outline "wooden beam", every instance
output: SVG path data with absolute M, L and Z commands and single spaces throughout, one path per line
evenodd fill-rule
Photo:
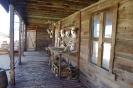
M 26 7 L 23 9 L 28 11 L 29 10 L 35 11 L 34 10 L 48 11 L 52 11 L 56 12 L 60 11 L 65 12 L 75 12 L 82 9 L 83 8 L 75 10 L 66 8 L 59 8 L 51 7 L 41 6 L 37 8 L 38 7 L 34 6 L 28 7 L 30 6 Z M 20 8 L 16 8 L 19 9 L 20 11 Z
M 73 5 L 74 6 L 66 4 L 56 5 L 45 5 L 35 4 L 37 5 L 31 4 L 27 4 L 29 5 L 23 5 L 23 8 L 22 6 L 18 6 L 17 9 L 21 9 L 24 8 L 29 9 L 33 8 L 40 9 L 49 9 L 47 8 L 52 9 L 54 9 L 59 10 L 57 9 L 61 10 L 60 9 L 73 10 L 79 10 L 89 5 L 79 5 L 81 6 Z M 28 8 L 29 7 L 31 8 Z
M 27 42 L 27 29 L 25 24 L 25 51 L 27 50 L 27 46 L 26 48 Z
M 47 0 L 43 1 L 45 0 L 40 1 L 36 0 L 38 1 L 25 1 L 24 3 L 20 3 L 20 1 L 18 4 L 30 5 L 28 4 L 36 5 L 42 5 L 51 6 L 55 6 L 55 7 L 64 5 L 77 6 L 87 6 L 94 3 L 98 1 L 99 0 L 89 1 L 91 0 L 81 1 L 77 0 L 79 1 L 75 0 L 77 1 L 73 0 L 67 0 L 65 1 L 66 0 L 62 1 L 57 0 L 59 1 L 54 0 L 50 0 L 46 1 Z
M 52 24 L 53 35 L 51 36 L 53 36 L 53 40 L 52 44 L 55 48 L 55 24 Z
M 24 55 L 24 38 L 25 40 L 24 36 L 25 38 L 24 34 L 25 30 L 24 32 L 24 22 L 22 20 L 22 34 L 21 32 L 22 36 L 21 35 L 22 39 L 21 42 L 22 40 L 22 48 L 21 49 L 22 53 L 20 54 Z
M 57 17 L 51 15 L 47 16 L 46 15 L 42 16 L 40 15 L 36 15 L 32 16 L 34 15 L 31 15 L 27 16 L 23 16 L 27 18 L 28 21 L 29 19 L 32 20 L 39 20 L 43 21 L 48 20 L 52 20 L 55 21 L 60 20 L 64 17 L 57 16 Z
M 56 20 L 36 20 L 36 22 L 33 18 L 33 20 L 29 20 L 25 21 L 27 25 L 31 25 L 29 24 L 34 25 L 43 25 L 45 26 L 43 27 L 48 27 L 44 25 L 47 25 L 48 25 L 54 22 L 57 22 L 59 20 L 54 21 Z
M 24 13 L 23 12 L 23 17 L 32 18 L 36 18 L 40 19 L 38 18 L 43 19 L 53 19 L 60 20 L 65 17 L 68 17 L 66 16 L 73 14 L 71 13 L 55 13 L 57 12 L 53 13 L 55 12 L 50 12 L 50 13 L 46 11 L 46 13 L 36 12 L 30 12 L 26 13 L 28 12 Z
M 77 62 L 78 74 L 77 73 L 78 77 L 78 82 L 79 80 L 79 75 L 80 63 L 80 50 L 81 46 L 80 48 L 81 44 L 81 11 L 79 11 L 79 24 L 78 37 L 78 49 L 77 60 L 78 58 Z
M 59 54 L 59 77 L 61 80 L 61 62 L 62 54 Z
M 112 36 L 111 49 L 110 61 L 109 66 L 109 72 L 112 73 L 113 72 L 113 68 L 115 55 L 115 40 L 116 36 L 117 22 L 117 10 L 116 8 L 113 12 L 113 16 L 112 29 Z
M 65 13 L 74 13 L 75 11 L 79 11 L 77 10 L 71 10 L 71 11 L 63 9 L 64 10 L 51 9 L 52 10 L 46 9 L 39 9 L 35 8 L 37 9 L 33 8 L 29 9 L 30 8 L 26 8 L 22 11 L 25 13 L 31 12 L 35 11 L 33 12 L 38 12 L 45 13 L 45 12 L 53 14 L 51 13 L 60 13 L 64 14 Z M 17 10 L 21 10 L 20 11 L 22 10 L 18 8 Z M 63 13 L 61 12 L 65 12 Z M 33 11 L 33 9 L 34 9 L 34 10 Z
M 9 6 L 10 12 L 10 85 L 13 86 L 15 85 L 15 77 L 14 64 L 14 8 L 12 4 Z
M 24 29 L 23 36 L 23 54 L 24 56 L 24 51 L 26 51 L 26 43 L 25 45 L 26 41 L 26 26 L 23 22 L 23 31 Z
M 20 17 L 19 20 L 19 65 L 21 65 L 21 37 L 22 25 L 22 21 Z
M 91 60 L 91 49 L 92 37 L 92 17 L 89 13 L 89 32 L 88 45 L 88 51 L 89 49 L 88 58 L 88 62 L 92 61 Z

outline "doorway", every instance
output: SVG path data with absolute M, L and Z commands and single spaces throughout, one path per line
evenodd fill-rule
M 27 50 L 30 51 L 35 51 L 36 49 L 36 30 L 27 30 Z

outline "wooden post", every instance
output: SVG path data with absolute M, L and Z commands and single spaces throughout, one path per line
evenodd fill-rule
M 9 7 L 10 11 L 10 85 L 13 86 L 15 85 L 15 77 L 14 64 L 14 8 L 12 4 L 11 3 Z
M 53 23 L 53 45 L 55 48 L 55 25 Z
M 59 53 L 59 71 L 58 69 L 59 73 L 59 77 L 61 80 L 61 60 L 62 54 Z
M 80 63 L 80 50 L 81 38 L 81 10 L 79 13 L 79 25 L 78 38 L 78 53 L 77 60 L 78 58 L 77 62 L 78 74 L 77 72 L 78 77 L 77 75 L 78 79 L 79 82 L 79 75 Z
M 19 65 L 21 65 L 21 37 L 22 25 L 22 21 L 20 17 L 19 20 Z
M 24 38 L 25 40 L 24 36 L 25 38 L 24 34 L 25 30 L 24 32 L 24 22 L 22 22 L 22 37 L 21 35 L 22 39 L 22 53 L 20 54 L 24 55 L 24 49 L 25 45 L 24 44 Z
M 25 26 L 25 40 L 24 49 L 26 52 L 27 49 L 27 45 L 26 47 L 27 43 L 27 33 L 26 24 Z
M 88 58 L 88 62 L 92 61 L 91 60 L 91 49 L 92 37 L 92 22 L 91 24 L 92 20 L 92 17 L 89 13 L 89 31 L 88 44 L 88 51 L 89 49 Z
M 62 21 L 60 21 L 60 24 L 59 33 L 58 37 L 59 36 L 58 38 L 62 37 L 60 35 L 60 31 L 62 27 Z M 58 47 L 60 47 L 60 40 L 58 40 Z

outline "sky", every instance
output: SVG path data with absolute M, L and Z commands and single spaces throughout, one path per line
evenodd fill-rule
M 10 22 L 9 16 L 9 12 L 8 14 L 0 4 L 0 32 L 4 33 L 5 34 L 9 34 L 9 20 Z
M 10 30 L 9 32 L 10 26 L 10 13 L 7 13 L 3 7 L 2 7 L 0 3 L 0 32 L 9 36 L 9 34 Z M 14 40 L 18 40 L 19 39 L 18 35 L 19 37 L 19 18 L 16 14 L 14 17 L 14 23 L 15 21 L 14 28 L 14 32 L 15 36 L 14 34 Z M 1 42 L 5 40 L 9 42 L 9 38 L 5 38 L 4 36 L 4 39 L 1 35 L 0 38 L 0 44 L 3 43 Z
M 9 13 L 6 12 L 4 8 L 0 5 L 0 32 L 4 33 L 5 34 L 9 34 L 10 22 L 10 17 Z M 19 23 L 16 22 L 19 22 L 19 18 L 16 14 L 14 18 L 15 23 L 14 27 L 16 30 L 19 26 Z

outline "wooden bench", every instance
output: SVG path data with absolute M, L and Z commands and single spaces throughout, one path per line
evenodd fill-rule
M 14 50 L 14 54 L 18 55 L 20 55 L 18 54 L 22 52 L 19 50 Z M 8 51 L 8 54 L 10 58 L 10 51 Z

